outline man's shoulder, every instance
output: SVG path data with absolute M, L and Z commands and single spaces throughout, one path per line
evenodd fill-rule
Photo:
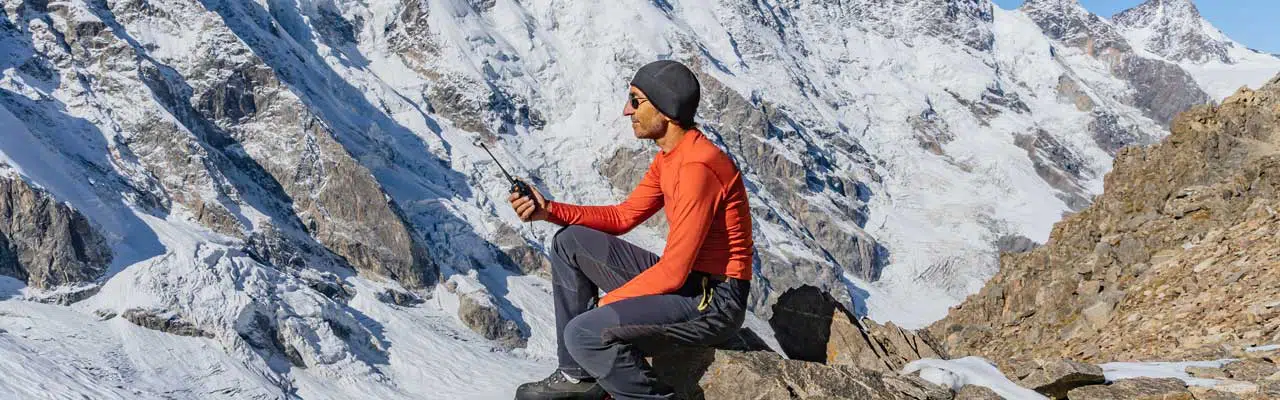
M 705 138 L 695 141 L 694 151 L 690 152 L 683 160 L 682 168 L 693 167 L 695 163 L 704 165 L 711 170 L 723 181 L 727 181 L 729 177 L 738 173 L 738 169 L 736 165 L 730 157 L 710 140 Z

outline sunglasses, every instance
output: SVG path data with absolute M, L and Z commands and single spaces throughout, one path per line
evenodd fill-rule
M 634 93 L 629 93 L 628 98 L 632 109 L 638 109 L 641 103 L 649 101 L 647 99 L 637 98 Z

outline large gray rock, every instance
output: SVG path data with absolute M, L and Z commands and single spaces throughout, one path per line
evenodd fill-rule
M 1081 387 L 1071 390 L 1066 397 L 1072 400 L 1193 400 L 1193 396 L 1181 380 L 1174 378 L 1136 378 L 1120 380 L 1110 385 L 1098 385 Z
M 941 400 L 953 398 L 950 391 L 912 376 L 900 376 L 895 373 L 883 373 L 850 366 L 829 366 L 818 363 L 784 359 L 775 353 L 762 351 L 748 352 L 725 350 L 702 349 L 682 352 L 678 358 L 655 359 L 655 369 L 660 369 L 660 376 L 682 378 L 672 383 L 684 399 L 758 400 L 775 399 L 884 399 Z
M 141 327 L 181 336 L 204 337 L 212 338 L 213 334 L 201 329 L 192 323 L 185 320 L 175 313 L 167 310 L 133 308 L 125 310 L 121 317 Z
M 1065 398 L 1072 389 L 1084 386 L 1102 384 L 1106 381 L 1101 368 L 1097 366 L 1066 360 L 1054 360 L 1050 361 L 1037 362 L 1038 368 L 1034 369 L 1029 375 L 1019 381 L 1019 385 L 1032 389 L 1044 395 L 1056 398 Z
M 890 374 L 900 370 L 908 363 L 923 358 L 945 358 L 933 345 L 927 334 L 923 336 L 891 324 L 881 325 L 866 319 L 860 319 L 841 305 L 831 296 L 812 286 L 803 286 L 784 293 L 773 307 L 773 314 L 769 322 L 782 351 L 791 359 L 819 362 L 831 365 L 847 365 Z
M 66 204 L 59 202 L 46 192 L 31 186 L 20 178 L 0 178 L 0 242 L 0 273 L 22 280 L 33 287 L 44 289 L 62 285 L 90 282 L 101 276 L 112 259 L 112 254 L 103 237 L 84 216 Z
M 459 296 L 459 301 L 458 315 L 464 324 L 487 339 L 496 341 L 503 347 L 508 349 L 525 347 L 527 340 L 521 334 L 519 327 L 515 322 L 503 317 L 489 294 L 482 292 L 475 292 Z

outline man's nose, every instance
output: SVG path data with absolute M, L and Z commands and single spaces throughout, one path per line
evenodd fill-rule
M 623 115 L 626 116 L 630 116 L 634 114 L 635 113 L 635 109 L 631 106 L 631 102 L 627 100 L 624 104 Z

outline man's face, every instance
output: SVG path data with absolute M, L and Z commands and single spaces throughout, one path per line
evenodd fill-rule
M 624 107 L 624 115 L 630 117 L 635 136 L 640 139 L 657 139 L 663 136 L 670 121 L 649 102 L 646 95 L 636 87 L 630 85 L 628 98 Z

